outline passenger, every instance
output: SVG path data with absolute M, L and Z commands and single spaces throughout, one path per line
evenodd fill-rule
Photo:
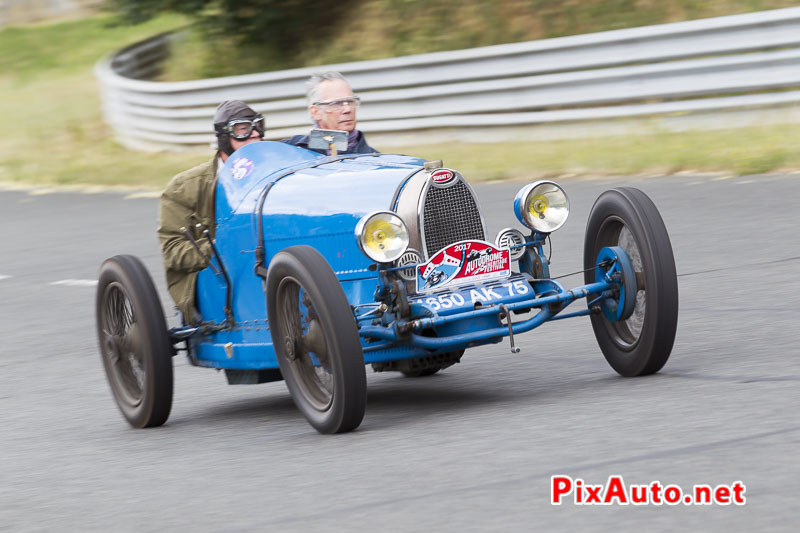
M 232 153 L 243 146 L 263 139 L 265 128 L 264 118 L 242 101 L 232 100 L 221 103 L 215 111 L 214 122 L 218 150 L 210 161 L 174 176 L 162 194 L 160 199 L 158 235 L 162 252 L 168 290 L 187 323 L 193 323 L 200 319 L 195 306 L 195 289 L 198 272 L 208 266 L 212 252 L 211 245 L 202 233 L 207 228 L 213 237 L 215 230 L 214 202 L 217 173 Z M 185 236 L 184 227 L 190 232 L 201 251 Z
M 339 152 L 340 154 L 355 153 L 374 153 L 378 152 L 367 144 L 364 134 L 356 128 L 356 109 L 360 104 L 360 98 L 354 94 L 347 80 L 339 72 L 329 71 L 322 73 L 315 74 L 306 82 L 309 113 L 317 128 L 332 130 L 341 130 L 349 132 L 347 149 Z M 286 143 L 308 149 L 309 135 L 298 135 L 281 141 Z M 329 155 L 329 151 L 322 149 L 311 149 L 319 153 Z

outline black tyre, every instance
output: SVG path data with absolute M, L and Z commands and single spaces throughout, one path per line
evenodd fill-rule
M 101 265 L 96 297 L 96 320 L 100 351 L 107 376 L 114 398 L 124 417 L 135 428 L 155 427 L 165 423 L 170 414 L 173 394 L 173 376 L 172 357 L 174 353 L 160 301 L 152 280 L 142 262 L 134 256 L 120 255 L 107 260 Z
M 293 246 L 275 255 L 269 267 L 267 279 L 267 307 L 271 334 L 280 369 L 295 403 L 311 425 L 321 433 L 337 433 L 349 431 L 358 427 L 363 419 L 366 403 L 366 375 L 361 344 L 353 314 L 340 283 L 324 258 L 313 248 L 306 246 Z
M 591 321 L 599 346 L 610 365 L 622 376 L 636 376 L 654 373 L 661 369 L 669 358 L 676 333 L 679 307 L 676 269 L 670 240 L 661 216 L 650 198 L 638 189 L 625 187 L 607 191 L 600 195 L 592 208 L 587 224 L 584 249 L 585 282 L 595 282 L 595 266 L 599 252 L 603 247 L 616 246 L 623 248 L 628 255 L 636 272 L 636 302 L 632 314 L 626 320 L 612 321 L 603 313 L 591 314 Z

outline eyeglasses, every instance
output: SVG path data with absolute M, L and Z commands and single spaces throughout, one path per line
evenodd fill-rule
M 351 97 L 340 98 L 335 100 L 327 101 L 328 102 L 322 101 L 313 103 L 313 105 L 318 106 L 325 106 L 325 111 L 338 111 L 342 109 L 345 105 L 351 108 L 357 108 L 360 104 L 360 98 L 355 95 Z
M 265 120 L 261 113 L 252 118 L 236 118 L 229 121 L 223 129 L 227 133 L 233 138 L 237 140 L 244 140 L 250 137 L 254 128 L 258 132 L 259 136 L 263 137 L 265 130 Z

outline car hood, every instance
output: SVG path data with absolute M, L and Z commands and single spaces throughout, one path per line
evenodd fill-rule
M 363 215 L 380 210 L 392 210 L 395 198 L 409 178 L 423 169 L 424 160 L 408 156 L 375 154 L 347 155 L 340 158 L 324 156 L 308 150 L 277 142 L 259 142 L 247 145 L 231 155 L 219 173 L 216 195 L 216 209 L 217 237 L 222 248 L 229 252 L 253 250 L 262 236 L 267 259 L 286 247 L 299 244 L 308 244 L 318 249 L 338 272 L 365 268 L 369 261 L 359 250 L 354 235 L 355 226 Z

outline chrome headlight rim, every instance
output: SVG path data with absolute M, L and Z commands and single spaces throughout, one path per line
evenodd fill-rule
M 569 217 L 570 207 L 570 202 L 565 190 L 557 183 L 551 180 L 537 180 L 523 187 L 517 194 L 514 200 L 514 211 L 517 218 L 520 222 L 530 229 L 541 234 L 546 235 L 555 231 L 563 226 Z M 530 219 L 530 214 L 525 208 L 528 203 L 529 196 L 534 189 L 543 185 L 551 185 L 557 188 L 563 194 L 566 210 L 566 214 L 562 220 L 558 224 L 551 228 L 542 228 L 538 220 Z
M 354 231 L 357 243 L 361 251 L 370 259 L 380 264 L 390 264 L 402 256 L 408 248 L 410 240 L 410 236 L 406 223 L 395 212 L 382 210 L 369 213 L 361 218 L 357 224 Z M 375 255 L 367 246 L 365 240 L 365 230 L 370 222 L 377 217 L 385 217 L 399 223 L 402 231 L 399 237 L 404 241 L 403 245 L 392 250 L 388 254 L 380 255 Z

